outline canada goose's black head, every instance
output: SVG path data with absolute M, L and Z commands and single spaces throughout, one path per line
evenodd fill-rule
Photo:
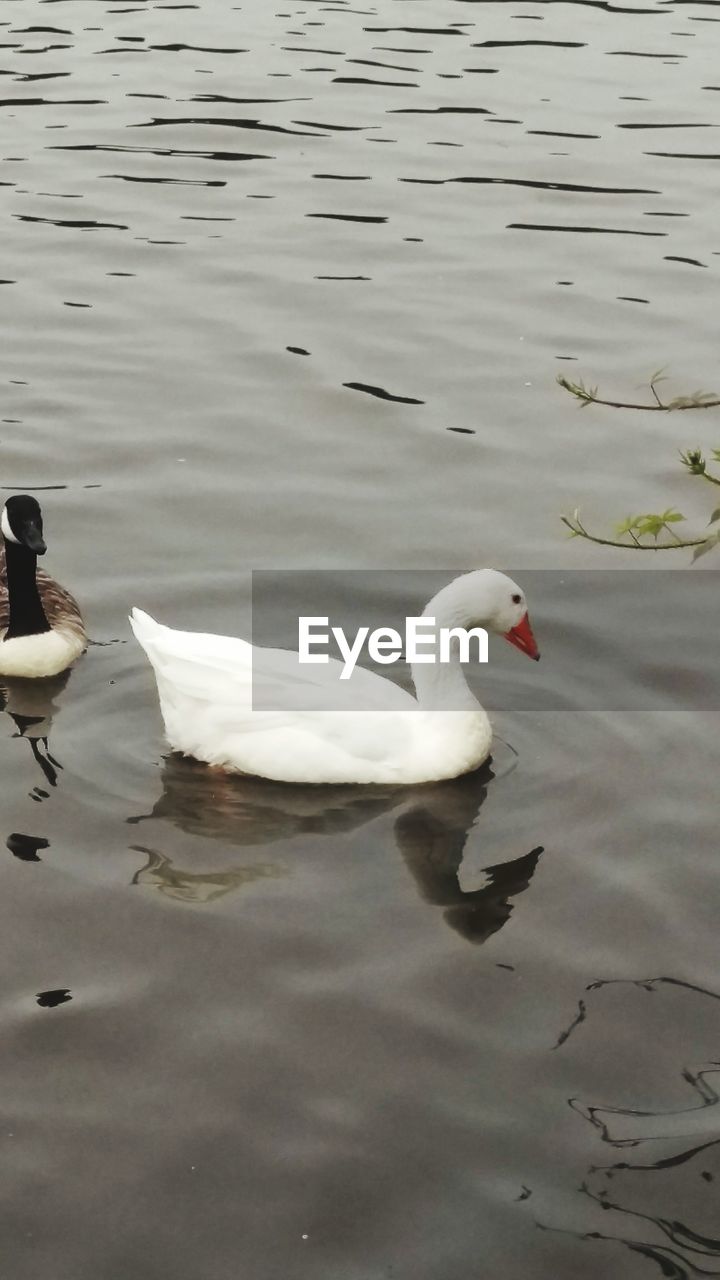
M 36 499 L 29 495 L 14 495 L 8 499 L 3 509 L 0 523 L 3 536 L 7 542 L 23 546 L 38 555 L 46 554 L 46 546 L 43 536 L 43 522 L 41 509 Z

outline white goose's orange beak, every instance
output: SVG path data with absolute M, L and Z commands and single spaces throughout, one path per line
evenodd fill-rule
M 527 612 L 519 623 L 503 635 L 506 640 L 536 661 L 540 660 L 540 654 L 529 620 Z

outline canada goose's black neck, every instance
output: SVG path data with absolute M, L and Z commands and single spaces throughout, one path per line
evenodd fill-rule
M 51 628 L 45 614 L 36 581 L 37 554 L 26 547 L 4 538 L 6 560 L 9 613 L 9 625 L 4 637 L 5 640 L 48 632 Z

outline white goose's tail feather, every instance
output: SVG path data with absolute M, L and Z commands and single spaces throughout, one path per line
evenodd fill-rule
M 156 637 L 166 629 L 148 614 L 135 606 L 131 611 L 128 619 L 136 639 L 147 652 L 146 645 L 153 637 Z
M 171 735 L 173 717 L 169 703 L 172 699 L 172 693 L 165 680 L 162 647 L 162 637 L 167 628 L 156 622 L 149 614 L 134 606 L 129 616 L 129 623 L 136 639 L 144 651 L 153 669 L 157 687 L 161 711 L 168 740 L 174 746 Z
M 251 707 L 250 695 L 252 666 L 251 645 L 239 639 L 178 630 L 158 623 L 144 611 L 134 608 L 129 619 L 132 630 L 153 668 L 167 740 L 173 748 L 212 763 L 221 762 L 225 756 L 221 744 L 232 730 L 243 726 Z

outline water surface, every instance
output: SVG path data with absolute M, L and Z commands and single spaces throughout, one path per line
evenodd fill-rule
M 687 706 L 660 635 L 638 656 L 602 599 L 573 613 L 557 590 L 531 601 L 539 644 L 565 619 L 564 653 L 616 652 L 636 707 L 660 687 L 664 712 L 588 707 L 559 665 L 502 664 L 565 711 L 504 710 L 491 667 L 485 678 L 498 734 L 492 768 L 453 784 L 418 789 L 290 788 L 220 777 L 166 755 L 150 671 L 128 636 L 126 609 L 135 602 L 175 625 L 239 632 L 247 625 L 251 569 L 347 568 L 602 567 L 636 562 L 564 539 L 557 513 L 579 503 L 596 523 L 674 501 L 705 521 L 704 493 L 677 475 L 677 445 L 717 446 L 712 419 L 578 411 L 553 383 L 560 370 L 629 398 L 657 366 L 670 362 L 676 391 L 712 386 L 716 374 L 717 64 L 711 3 L 478 3 L 438 0 L 227 5 L 25 0 L 0 14 L 3 354 L 2 485 L 39 493 L 46 515 L 50 569 L 82 599 L 96 646 L 55 689 L 8 688 L 0 745 L 3 786 L 0 1222 L 12 1280 L 191 1277 L 309 1280 L 531 1280 L 720 1274 L 715 1185 L 718 1170 L 716 890 L 717 716 Z M 688 642 L 686 680 L 703 672 Z

